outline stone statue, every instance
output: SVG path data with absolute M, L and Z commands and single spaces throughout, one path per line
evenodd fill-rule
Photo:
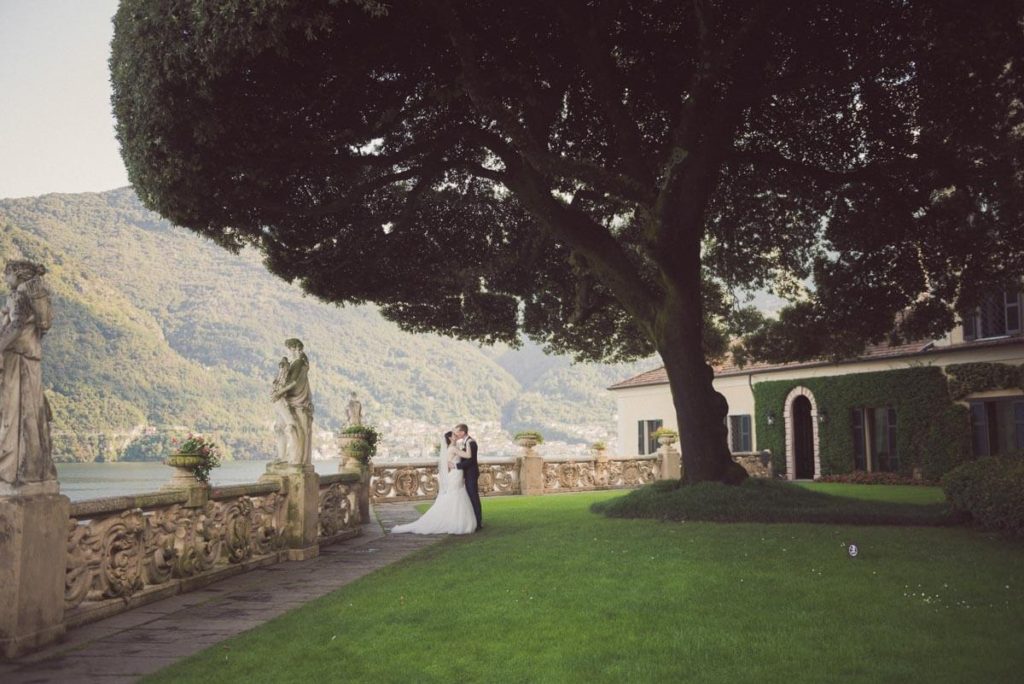
M 362 425 L 362 419 L 361 412 L 362 410 L 361 403 L 357 400 L 355 392 L 351 392 L 349 401 L 346 410 L 346 427 L 350 427 L 358 425 Z
M 301 340 L 294 338 L 285 341 L 285 345 L 289 352 L 290 360 L 286 370 L 279 363 L 279 373 L 274 385 L 271 396 L 273 401 L 279 405 L 275 411 L 279 418 L 284 436 L 278 440 L 278 460 L 284 460 L 293 465 L 307 465 L 311 463 L 312 455 L 312 425 L 313 407 L 308 377 L 309 364 Z
M 276 463 L 286 463 L 288 459 L 287 446 L 289 437 L 291 433 L 293 417 L 286 398 L 278 395 L 286 383 L 290 362 L 289 358 L 285 355 L 278 364 L 278 372 L 272 384 L 271 397 L 274 408 L 274 424 L 273 429 L 275 434 L 276 450 Z
M 4 268 L 4 278 L 11 291 L 5 307 L 0 310 L 0 352 L 3 364 L 2 381 L 0 388 L 0 483 L 15 486 L 36 482 L 55 481 L 57 476 L 53 460 L 50 434 L 51 410 L 43 391 L 41 370 L 42 338 L 52 324 L 52 306 L 50 293 L 41 277 L 47 272 L 42 265 L 26 260 L 9 260 Z

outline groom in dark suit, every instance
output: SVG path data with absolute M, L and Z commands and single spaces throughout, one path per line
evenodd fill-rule
M 474 511 L 477 523 L 476 531 L 482 530 L 482 515 L 480 497 L 478 489 L 479 469 L 477 456 L 478 452 L 477 441 L 468 435 L 468 428 L 466 424 L 457 424 L 451 434 L 455 440 L 463 440 L 461 449 L 465 454 L 460 458 L 456 467 L 463 471 L 465 486 Z

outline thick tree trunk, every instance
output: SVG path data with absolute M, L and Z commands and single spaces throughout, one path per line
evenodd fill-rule
M 683 468 L 682 482 L 687 484 L 708 481 L 718 481 L 735 484 L 747 478 L 746 471 L 732 460 L 728 446 L 726 422 L 728 411 L 727 400 L 713 388 L 713 370 L 705 361 L 703 342 L 703 317 L 700 288 L 700 271 L 699 267 L 686 270 L 677 290 L 666 298 L 655 331 L 655 342 L 666 368 L 679 428 L 679 439 Z
M 726 422 L 728 407 L 726 400 L 712 385 L 713 370 L 705 363 L 700 339 L 692 335 L 682 335 L 676 342 L 660 351 L 667 372 L 679 429 L 679 442 L 682 458 L 684 483 L 711 481 L 737 483 L 746 477 L 745 471 L 733 461 L 728 447 Z

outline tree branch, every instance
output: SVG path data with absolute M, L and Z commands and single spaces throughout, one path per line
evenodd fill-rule
M 655 315 L 656 296 L 632 265 L 628 256 L 609 230 L 592 219 L 584 212 L 556 199 L 542 176 L 525 164 L 520 163 L 510 166 L 506 178 L 506 184 L 529 211 L 557 239 L 584 257 L 591 268 L 624 308 L 642 325 L 650 325 Z
M 466 94 L 476 109 L 492 119 L 509 139 L 518 156 L 528 159 L 534 167 L 555 175 L 571 179 L 580 179 L 606 188 L 612 193 L 626 201 L 634 203 L 651 203 L 655 195 L 647 188 L 630 178 L 614 172 L 599 164 L 552 154 L 547 148 L 546 143 L 542 143 L 532 136 L 525 126 L 494 96 L 478 66 L 479 60 L 461 20 L 449 1 L 441 4 L 449 31 L 449 37 L 460 61 Z
M 860 168 L 843 171 L 835 171 L 788 158 L 775 150 L 758 152 L 746 151 L 739 151 L 730 157 L 730 161 L 746 162 L 792 172 L 834 187 L 854 183 L 889 183 L 893 178 L 892 172 L 899 168 L 893 164 L 886 165 L 873 163 Z
M 603 28 L 598 26 L 596 20 L 590 24 L 586 37 L 576 28 L 580 21 L 579 16 L 571 16 L 564 5 L 558 5 L 559 15 L 566 30 L 570 34 L 581 57 L 583 68 L 589 77 L 595 98 L 600 105 L 604 116 L 608 124 L 612 142 L 630 177 L 639 186 L 653 187 L 653 174 L 644 161 L 642 152 L 643 148 L 639 129 L 622 101 L 622 90 L 616 69 L 602 39 L 607 37 Z

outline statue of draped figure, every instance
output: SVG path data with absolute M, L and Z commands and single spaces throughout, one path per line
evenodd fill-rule
M 3 365 L 0 392 L 0 483 L 15 487 L 26 484 L 56 480 L 56 470 L 52 457 L 50 430 L 52 414 L 43 390 L 41 366 L 42 356 L 42 339 L 51 326 L 53 313 L 51 295 L 42 278 L 47 271 L 42 265 L 26 260 L 9 260 L 4 268 L 4 278 L 11 291 L 4 306 L 0 311 L 0 357 Z

